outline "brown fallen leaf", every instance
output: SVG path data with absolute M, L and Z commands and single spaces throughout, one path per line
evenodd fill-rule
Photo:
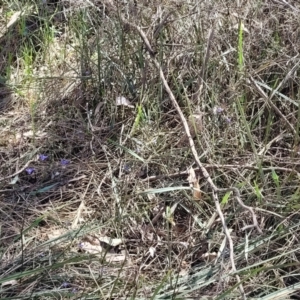
M 196 200 L 200 200 L 202 199 L 202 195 L 198 181 L 194 183 L 193 188 L 193 199 Z
M 196 200 L 201 200 L 202 198 L 202 194 L 200 189 L 199 180 L 196 176 L 194 169 L 191 166 L 190 169 L 188 171 L 189 175 L 188 177 L 188 181 L 190 185 L 193 190 L 193 199 Z

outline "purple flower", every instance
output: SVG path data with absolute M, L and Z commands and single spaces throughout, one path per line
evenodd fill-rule
M 126 174 L 130 173 L 131 169 L 131 166 L 129 164 L 125 164 L 123 168 L 123 169 Z
M 30 175 L 33 174 L 35 171 L 35 169 L 30 167 L 26 168 L 25 170 L 29 176 Z
M 231 118 L 227 117 L 225 117 L 225 121 L 228 123 L 231 123 Z
M 139 147 L 137 147 L 136 150 L 137 153 L 141 153 L 141 148 Z
M 61 165 L 63 165 L 64 166 L 69 164 L 70 162 L 70 160 L 65 159 L 61 159 L 61 162 L 60 160 Z
M 223 108 L 219 107 L 217 107 L 216 110 L 217 113 L 221 113 L 225 110 Z
M 67 282 L 63 282 L 61 286 L 63 288 L 69 288 L 71 286 L 70 283 Z
M 43 154 L 41 154 L 40 153 L 39 158 L 41 161 L 46 161 L 44 160 L 48 159 L 48 156 Z
M 214 115 L 221 114 L 224 110 L 222 107 L 218 106 L 214 106 L 212 110 L 212 111 Z

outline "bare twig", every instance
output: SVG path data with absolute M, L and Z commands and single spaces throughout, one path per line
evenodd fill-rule
M 236 269 L 234 258 L 233 243 L 230 232 L 226 224 L 224 216 L 221 209 L 218 197 L 218 192 L 225 192 L 232 191 L 236 199 L 240 205 L 251 213 L 253 221 L 253 225 L 249 226 L 254 227 L 258 230 L 258 232 L 262 233 L 261 229 L 259 228 L 255 213 L 252 207 L 245 205 L 241 199 L 240 194 L 238 189 L 234 187 L 228 188 L 218 188 L 214 183 L 212 179 L 206 169 L 200 161 L 198 154 L 195 147 L 194 142 L 189 129 L 188 123 L 180 107 L 177 102 L 173 93 L 170 88 L 163 72 L 162 68 L 160 64 L 156 59 L 148 39 L 144 32 L 140 27 L 123 20 L 124 23 L 134 28 L 140 35 L 143 40 L 155 66 L 158 69 L 160 77 L 163 83 L 164 87 L 168 94 L 173 104 L 179 115 L 184 127 L 186 133 L 188 137 L 191 150 L 193 154 L 194 158 L 204 177 L 209 184 L 212 190 L 212 194 L 215 204 L 216 209 L 219 216 L 227 239 L 229 244 L 230 254 L 230 259 L 233 273 Z M 239 288 L 242 295 L 245 300 L 246 298 L 245 293 L 240 279 L 238 275 L 236 275 L 237 282 L 239 283 Z
M 178 113 L 183 124 L 184 128 L 189 140 L 190 145 L 194 158 L 204 177 L 207 181 L 211 187 L 214 193 L 214 200 L 219 204 L 217 193 L 220 192 L 225 192 L 232 191 L 240 204 L 244 208 L 251 212 L 253 220 L 253 226 L 256 227 L 261 234 L 262 232 L 258 225 L 255 214 L 252 208 L 244 204 L 240 197 L 240 194 L 237 188 L 232 187 L 230 188 L 219 188 L 215 185 L 206 169 L 200 161 L 198 157 L 199 157 L 195 147 L 194 142 L 189 129 L 188 123 L 181 109 L 176 100 L 174 95 L 169 86 L 165 77 L 162 69 L 159 63 L 155 58 L 155 57 L 151 55 L 153 61 L 155 65 L 159 71 L 161 79 L 168 94 L 172 102 Z M 140 27 L 130 24 L 132 26 L 137 30 L 145 43 L 151 47 L 148 40 L 146 36 Z M 123 21 L 127 24 L 129 22 Z

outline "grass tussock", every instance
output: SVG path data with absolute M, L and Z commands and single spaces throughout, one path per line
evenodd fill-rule
M 0 10 L 0 168 L 0 299 L 269 299 L 299 299 L 299 294 L 299 170 L 299 33 L 299 3 L 295 1 L 120 1 L 39 1 L 3 0 Z M 195 146 L 194 153 L 178 110 L 183 113 Z M 158 66 L 176 100 L 178 109 L 167 90 Z M 216 189 L 208 180 L 201 167 L 206 169 Z M 195 150 L 202 165 L 195 164 Z M 252 227 L 254 213 L 259 227 Z

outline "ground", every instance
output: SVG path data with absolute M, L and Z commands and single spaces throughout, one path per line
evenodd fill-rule
M 299 95 L 300 4 L 294 0 L 251 1 L 179 1 L 51 0 L 41 1 L 2 0 L 0 4 L 0 243 L 0 299 L 300 299 L 298 238 L 300 198 Z

